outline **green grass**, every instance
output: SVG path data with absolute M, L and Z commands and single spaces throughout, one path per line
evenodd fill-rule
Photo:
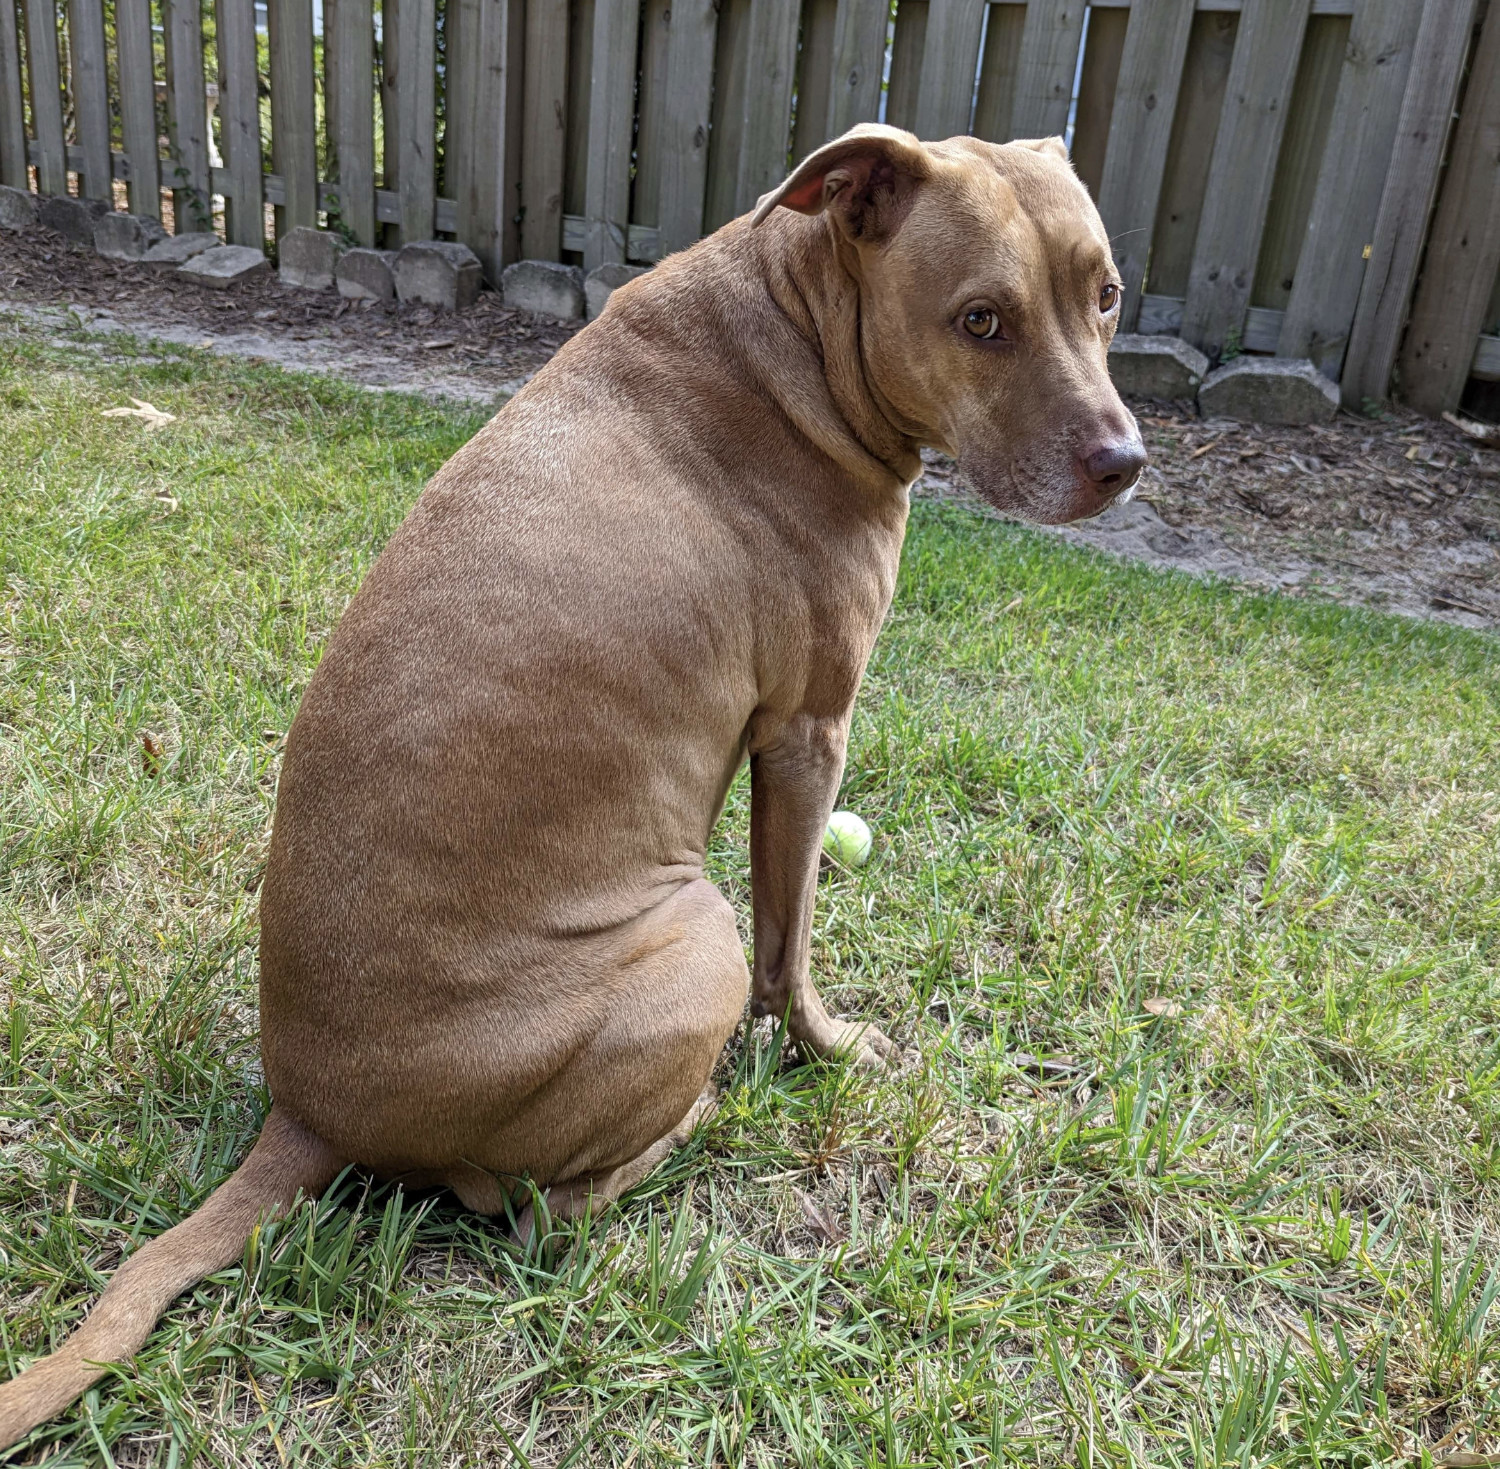
M 844 796 L 878 833 L 871 865 L 821 883 L 814 965 L 833 1007 L 873 1018 L 910 1049 L 909 1064 L 881 1078 L 795 1060 L 764 1025 L 741 1034 L 723 1057 L 719 1116 L 609 1218 L 519 1251 L 492 1221 L 348 1176 L 174 1306 L 139 1358 L 21 1452 L 52 1464 L 731 1465 L 1367 1465 L 1500 1445 L 1500 899 L 1500 647 L 1462 631 L 1225 589 L 1110 563 L 958 508 L 916 507 L 898 597 L 859 701 Z M 0 358 L 0 963 L 9 1033 L 0 1037 L 0 1353 L 11 1368 L 60 1340 L 131 1245 L 181 1217 L 241 1158 L 267 1105 L 256 1065 L 255 912 L 282 735 L 338 611 L 426 478 L 479 423 L 475 416 L 188 354 L 102 356 L 9 329 Z M 712 853 L 713 876 L 746 912 L 748 791 L 738 783 Z M 163 431 L 98 415 L 134 394 L 178 415 Z

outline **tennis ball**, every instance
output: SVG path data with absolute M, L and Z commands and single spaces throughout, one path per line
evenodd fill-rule
M 872 845 L 872 832 L 867 823 L 852 811 L 835 811 L 829 819 L 822 843 L 823 851 L 840 864 L 851 867 L 862 867 L 870 856 Z

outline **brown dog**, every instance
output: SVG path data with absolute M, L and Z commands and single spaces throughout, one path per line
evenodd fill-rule
M 1093 515 L 1134 484 L 1144 459 L 1140 438 L 1105 369 L 1120 293 L 1102 223 L 1057 139 L 993 146 L 966 137 L 928 146 L 892 128 L 865 125 L 818 151 L 754 211 L 630 285 L 435 477 L 372 570 L 332 637 L 288 739 L 260 917 L 263 1064 L 275 1105 L 248 1160 L 196 1213 L 126 1261 L 75 1336 L 0 1390 L 0 1446 L 11 1444 L 137 1350 L 174 1295 L 239 1256 L 256 1221 L 356 1163 L 386 1177 L 450 1185 L 471 1208 L 498 1212 L 524 1177 L 547 1189 L 551 1213 L 568 1218 L 638 1182 L 693 1125 L 715 1059 L 744 1010 L 782 1016 L 803 1048 L 876 1062 L 891 1046 L 877 1030 L 830 1017 L 809 979 L 810 926 L 821 838 L 841 777 L 851 706 L 894 584 L 920 445 L 945 450 L 988 500 L 1050 523 Z M 705 849 L 733 774 L 748 756 L 752 771 L 753 977 L 729 905 L 704 876 Z

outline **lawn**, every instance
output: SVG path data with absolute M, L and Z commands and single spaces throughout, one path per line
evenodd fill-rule
M 767 1025 L 743 1030 L 722 1058 L 718 1116 L 610 1217 L 522 1249 L 448 1197 L 408 1197 L 354 1175 L 252 1241 L 244 1259 L 177 1302 L 140 1357 L 16 1455 L 51 1464 L 800 1466 L 1417 1464 L 1500 1447 L 1500 644 L 1452 629 L 1229 589 L 1110 563 L 962 508 L 917 504 L 898 594 L 859 702 L 843 796 L 877 831 L 870 866 L 822 880 L 813 961 L 832 1007 L 872 1018 L 907 1047 L 907 1062 L 880 1077 L 798 1060 Z M 62 1338 L 132 1244 L 187 1214 L 243 1155 L 268 1104 L 256 1064 L 256 906 L 283 735 L 338 611 L 428 476 L 480 423 L 475 415 L 171 350 L 55 344 L 0 321 L 0 978 L 9 1035 L 0 1052 L 0 1349 L 10 1370 Z M 748 788 L 738 782 L 714 845 L 711 874 L 746 916 Z M 134 395 L 176 416 L 167 426 L 100 415 Z

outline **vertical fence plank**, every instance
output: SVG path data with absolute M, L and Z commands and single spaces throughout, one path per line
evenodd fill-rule
M 325 84 L 327 89 L 329 133 L 336 169 L 339 221 L 362 246 L 375 244 L 374 153 L 373 114 L 374 98 L 373 14 L 371 0 L 325 0 Z
M 1475 52 L 1419 285 L 1400 360 L 1402 397 L 1421 411 L 1435 415 L 1458 407 L 1500 263 L 1500 10 L 1491 5 Z
M 624 261 L 627 247 L 633 121 L 640 0 L 596 0 L 593 35 L 585 206 L 584 268 L 588 271 L 606 263 Z
M 388 123 L 384 141 L 387 158 L 394 153 L 400 185 L 401 215 L 400 226 L 402 243 L 432 238 L 435 228 L 435 57 L 436 17 L 434 0 L 399 0 L 395 61 L 396 137 L 391 136 Z
M 985 14 L 985 0 L 930 0 L 915 114 L 915 132 L 924 139 L 941 139 L 968 132 Z
M 887 123 L 901 128 L 914 129 L 916 120 L 916 110 L 929 14 L 929 0 L 899 0 L 894 30 L 886 113 Z
M 170 149 L 167 184 L 173 189 L 175 232 L 184 233 L 213 229 L 207 144 L 208 126 L 201 18 L 198 0 L 163 0 L 166 43 L 167 94 Z
M 747 78 L 736 197 L 738 213 L 753 208 L 758 198 L 786 177 L 801 0 L 755 0 L 751 7 L 747 44 Z
M 1291 269 L 1271 276 L 1271 285 L 1279 285 L 1291 274 L 1283 320 L 1278 346 L 1278 355 L 1311 358 L 1331 379 L 1339 377 L 1365 267 L 1363 250 L 1370 243 L 1399 117 L 1420 10 L 1405 0 L 1365 0 L 1353 18 L 1320 167 Z M 1314 16 L 1309 35 L 1310 48 L 1314 29 L 1332 18 Z M 1258 279 L 1255 300 L 1261 305 L 1265 288 Z
M 666 109 L 658 209 L 659 248 L 663 255 L 689 246 L 703 231 L 708 161 L 712 82 L 718 11 L 714 0 L 673 0 L 667 56 Z
M 27 156 L 20 63 L 20 45 L 15 4 L 0 0 L 0 184 L 21 189 L 28 189 Z
M 83 169 L 78 192 L 84 197 L 113 203 L 110 126 L 104 22 L 101 0 L 69 0 L 70 89 L 73 103 L 75 133 L 82 156 Z
M 744 94 L 746 86 L 746 51 L 751 0 L 719 0 L 708 165 L 708 179 L 704 229 L 711 232 L 736 215 L 739 156 L 743 127 Z
M 401 0 L 377 0 L 381 18 L 378 85 L 380 126 L 380 153 L 378 168 L 382 188 L 392 191 L 400 190 L 399 109 L 398 91 L 401 20 Z M 454 0 L 445 17 L 448 29 L 447 40 L 451 59 L 445 79 L 445 101 L 462 111 L 464 79 L 473 82 L 474 69 L 465 36 L 463 0 Z M 460 129 L 446 140 L 446 161 L 457 173 L 464 166 L 463 151 L 469 140 Z M 378 226 L 383 244 L 399 242 L 400 225 L 383 220 Z
M 588 134 L 595 0 L 569 0 L 569 8 L 566 155 L 564 190 L 564 213 L 581 216 L 585 213 L 585 190 L 588 155 Z
M 838 0 L 804 0 L 802 35 L 798 65 L 796 119 L 791 155 L 795 164 L 829 139 L 828 122 L 831 110 L 834 51 L 837 39 Z
M 1342 380 L 1343 402 L 1356 409 L 1367 400 L 1383 401 L 1388 395 L 1391 375 L 1415 279 L 1474 19 L 1476 0 L 1426 0 L 1416 39 L 1396 139 L 1374 228 L 1370 260 L 1362 285 L 1350 334 L 1348 358 Z
M 262 247 L 265 241 L 263 183 L 254 0 L 218 0 L 216 13 L 220 82 L 219 116 L 231 193 L 226 202 L 226 237 L 230 243 Z
M 158 132 L 155 109 L 154 64 L 149 0 L 116 0 L 115 16 L 122 140 L 128 167 L 128 199 L 131 212 L 156 218 L 161 214 Z
M 1245 0 L 1189 281 L 1180 335 L 1216 361 L 1244 325 L 1292 87 L 1307 26 L 1310 0 Z
M 524 115 L 522 69 L 526 45 L 524 0 L 464 0 L 449 13 L 459 19 L 460 48 L 449 70 L 468 77 L 456 87 L 457 108 L 450 102 L 448 125 L 453 139 L 466 138 L 458 154 L 463 172 L 451 174 L 457 217 L 457 235 L 480 259 L 486 278 L 495 283 L 504 264 L 516 258 L 521 237 L 517 220 L 521 207 L 521 133 Z
M 1137 322 L 1181 74 L 1194 11 L 1179 0 L 1139 0 L 1130 15 L 1099 197 L 1099 209 L 1110 234 L 1124 289 L 1120 329 L 1133 331 Z
M 1008 141 L 1019 81 L 1018 65 L 1027 7 L 1021 4 L 999 3 L 990 5 L 973 126 L 974 135 L 984 139 L 1002 143 Z
M 878 119 L 889 8 L 884 0 L 838 0 L 831 71 L 827 137 L 836 137 L 858 123 Z
M 1346 51 L 1349 17 L 1315 14 L 1309 22 L 1273 183 L 1251 302 L 1253 306 L 1284 310 L 1303 251 L 1306 227 L 1327 141 Z
M 271 81 L 272 149 L 273 168 L 283 182 L 283 202 L 276 210 L 277 237 L 296 227 L 317 225 L 318 201 L 316 100 L 313 57 L 313 20 L 311 0 L 269 0 L 268 11 Z
M 37 148 L 38 185 L 41 193 L 59 195 L 68 193 L 56 11 L 52 0 L 25 0 L 24 11 L 32 122 Z
M 1086 41 L 1084 61 L 1079 80 L 1079 90 L 1071 150 L 1075 170 L 1096 201 L 1099 194 L 1129 20 L 1127 9 L 1097 9 L 1092 10 Z
M 1084 0 L 1029 0 L 1022 37 L 1011 137 L 1024 138 L 1063 134 L 1071 103 L 1085 11 Z
M 519 249 L 521 258 L 556 260 L 560 259 L 566 153 L 568 104 L 569 0 L 528 0 L 523 81 L 524 100 L 522 190 L 523 211 Z
M 1180 298 L 1185 295 L 1236 38 L 1239 18 L 1234 12 L 1199 12 L 1194 16 L 1153 237 L 1150 280 L 1152 293 Z
M 671 22 L 674 12 L 673 0 L 643 0 L 639 60 L 635 169 L 629 217 L 633 223 L 653 227 L 658 223 L 661 165 L 666 126 L 667 56 Z

